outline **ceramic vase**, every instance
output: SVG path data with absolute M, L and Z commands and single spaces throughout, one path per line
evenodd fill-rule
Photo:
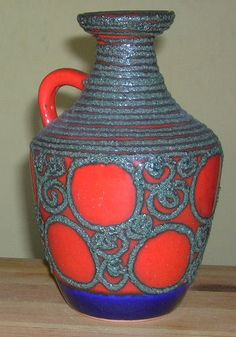
M 59 69 L 46 76 L 39 89 L 39 102 L 44 128 L 31 143 L 31 169 L 37 212 L 37 219 L 48 264 L 66 301 L 73 307 L 83 313 L 100 318 L 127 320 L 144 319 L 159 316 L 170 312 L 182 298 L 193 281 L 201 261 L 210 231 L 218 193 L 223 154 L 219 140 L 213 132 L 181 108 L 171 96 L 167 89 L 157 64 L 153 40 L 171 25 L 174 19 L 174 11 L 125 11 L 86 13 L 78 16 L 78 21 L 85 31 L 93 35 L 97 39 L 96 62 L 90 75 L 74 69 Z M 55 105 L 56 91 L 63 85 L 71 85 L 83 91 L 76 103 L 58 117 Z

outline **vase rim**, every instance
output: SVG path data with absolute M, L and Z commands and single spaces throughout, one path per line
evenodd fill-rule
M 175 13 L 171 10 L 113 10 L 109 11 L 101 11 L 87 12 L 79 14 L 79 15 L 86 16 L 106 16 L 110 17 L 111 16 L 139 16 L 141 15 L 150 16 L 148 15 L 153 16 L 159 15 L 160 16 L 172 13 Z
M 122 10 L 118 11 L 108 11 L 88 12 L 78 15 L 78 19 L 79 23 L 84 30 L 95 35 L 99 33 L 118 34 L 124 33 L 127 34 L 154 35 L 161 34 L 164 30 L 168 29 L 174 20 L 175 16 L 174 11 L 168 10 Z

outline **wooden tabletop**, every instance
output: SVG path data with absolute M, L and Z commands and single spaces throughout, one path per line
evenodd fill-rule
M 114 337 L 140 337 L 144 336 L 153 337 L 203 337 L 236 337 L 236 267 L 212 266 L 201 266 L 197 279 L 179 306 L 171 313 L 160 318 L 134 322 L 119 322 L 94 319 L 79 313 L 69 307 L 63 300 L 55 283 L 49 274 L 47 266 L 39 259 L 16 259 L 0 258 L 0 337 L 49 337 Z

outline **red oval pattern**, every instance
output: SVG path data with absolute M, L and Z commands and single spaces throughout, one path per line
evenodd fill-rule
M 122 168 L 113 164 L 106 165 L 102 164 L 91 164 L 77 169 L 74 174 L 72 181 L 72 194 L 76 208 L 84 219 L 91 223 L 105 226 L 114 225 L 128 220 L 132 215 L 135 209 L 136 203 L 136 187 L 134 186 L 132 178 L 130 174 Z
M 92 257 L 91 253 L 87 244 L 84 240 L 76 231 L 65 225 L 61 223 L 55 223 L 50 226 L 48 231 L 48 235 L 49 247 L 54 260 L 56 263 L 60 271 L 66 276 L 78 282 L 91 282 L 94 277 L 95 273 L 95 264 Z
M 167 231 L 154 238 L 148 240 L 143 248 L 138 252 L 134 270 L 136 275 L 141 282 L 150 287 L 158 287 L 162 288 L 175 285 L 182 278 L 186 271 L 189 263 L 191 247 L 189 239 L 183 234 L 173 231 Z
M 200 216 L 207 218 L 212 216 L 214 212 L 216 204 L 218 190 L 220 178 L 221 168 L 221 161 L 222 163 L 221 157 L 218 155 L 210 158 L 202 169 L 199 174 L 196 182 L 195 195 L 195 202 L 196 208 Z

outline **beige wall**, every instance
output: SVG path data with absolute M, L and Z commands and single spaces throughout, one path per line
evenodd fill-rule
M 39 256 L 41 252 L 38 233 L 35 225 L 29 172 L 27 160 L 29 143 L 41 127 L 37 104 L 37 90 L 42 77 L 55 68 L 66 67 L 74 67 L 86 71 L 90 70 L 94 57 L 95 46 L 93 40 L 87 36 L 78 25 L 76 21 L 77 14 L 82 12 L 115 9 L 173 9 L 176 13 L 175 24 L 157 42 L 159 65 L 169 88 L 176 100 L 188 111 L 215 131 L 221 139 L 225 154 L 222 188 L 214 221 L 214 225 L 205 255 L 204 264 L 236 264 L 236 226 L 234 214 L 236 186 L 235 182 L 236 162 L 236 138 L 235 134 L 236 120 L 235 104 L 236 34 L 236 0 L 154 0 L 131 1 L 115 0 L 84 1 L 80 0 L 0 0 L 0 30 L 1 34 L 0 71 L 0 149 L 1 153 L 0 196 L 0 256 L 21 257 Z M 58 104 L 61 110 L 75 98 L 75 90 L 62 89 L 59 95 Z

